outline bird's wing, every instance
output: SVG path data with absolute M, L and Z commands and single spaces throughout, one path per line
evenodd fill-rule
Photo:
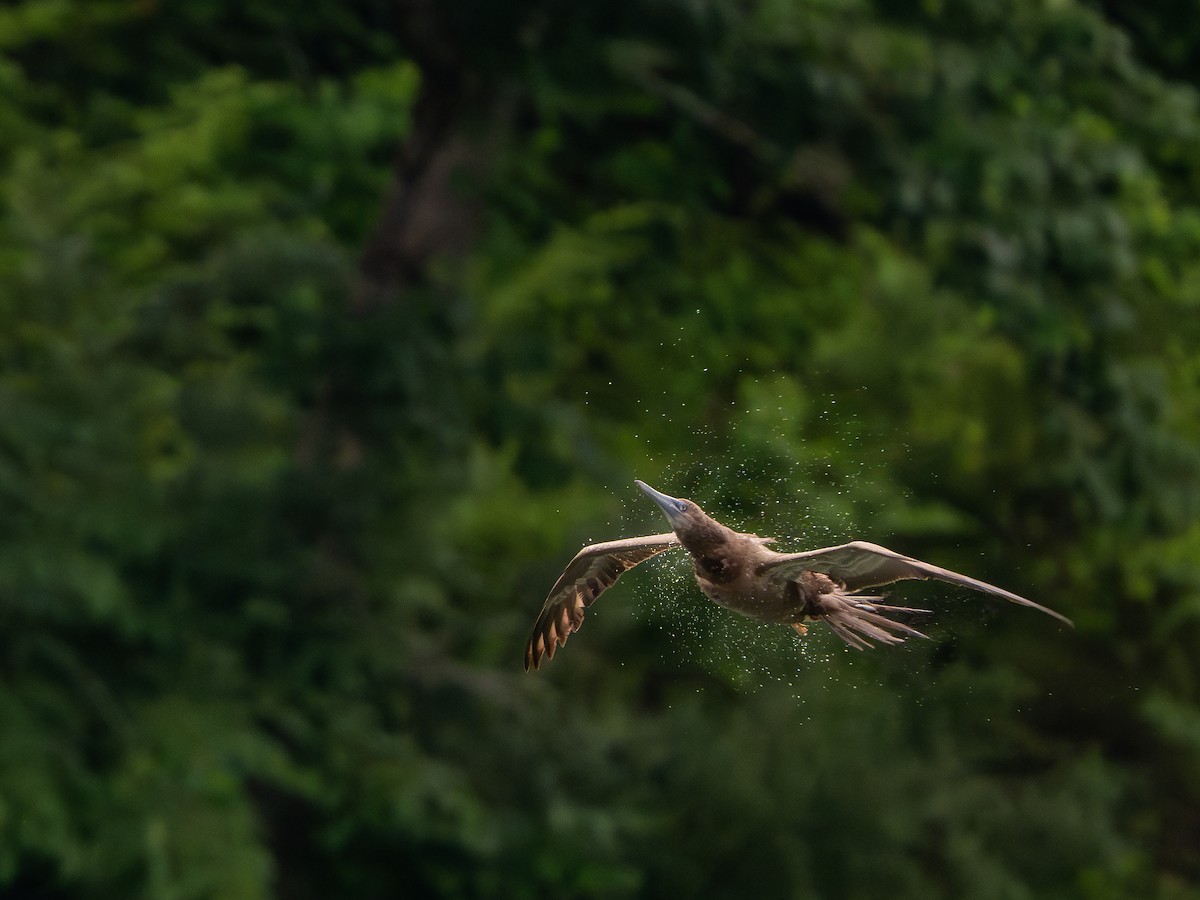
M 625 572 L 642 562 L 679 544 L 673 532 L 588 545 L 580 550 L 557 580 L 550 592 L 530 634 L 525 653 L 525 670 L 539 668 L 543 658 L 551 659 L 557 648 L 563 645 L 569 635 L 580 628 L 586 607 L 592 603 Z
M 764 573 L 775 580 L 786 581 L 794 579 L 803 571 L 821 572 L 842 583 L 848 591 L 856 591 L 905 579 L 935 579 L 998 596 L 1015 603 L 1042 611 L 1069 625 L 1074 625 L 1068 618 L 1053 610 L 996 586 L 895 552 L 878 545 L 862 541 L 855 541 L 843 545 L 791 554 L 784 554 L 764 568 Z

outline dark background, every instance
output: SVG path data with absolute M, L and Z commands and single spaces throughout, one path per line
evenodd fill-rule
M 316 0 L 292 5 L 224 0 L 22 0 L 0 16 L 0 898 L 767 897 L 856 898 L 1196 898 L 1200 893 L 1200 23 L 1192 4 L 1000 0 L 637 0 L 633 2 Z M 996 582 L 1074 617 L 1074 632 L 1032 611 L 930 583 L 897 586 L 895 598 L 937 608 L 930 641 L 854 654 L 818 625 L 807 638 L 735 619 L 697 594 L 682 559 L 647 563 L 594 606 L 583 631 L 540 673 L 521 671 L 525 633 L 558 570 L 583 542 L 664 530 L 662 515 L 631 485 L 635 476 L 794 550 L 860 537 Z

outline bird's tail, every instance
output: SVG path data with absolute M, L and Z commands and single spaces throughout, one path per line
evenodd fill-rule
M 813 617 L 824 619 L 841 639 L 848 645 L 856 649 L 868 649 L 873 646 L 872 641 L 887 645 L 894 645 L 902 642 L 908 637 L 928 638 L 925 634 L 901 622 L 888 618 L 889 613 L 927 613 L 931 611 L 922 609 L 885 605 L 877 602 L 885 598 L 878 596 L 868 596 L 846 593 L 839 589 L 817 596 Z

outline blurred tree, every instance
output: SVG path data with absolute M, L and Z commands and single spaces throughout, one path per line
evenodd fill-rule
M 1200 897 L 1200 676 L 1194 656 L 1200 610 L 1197 115 L 1186 28 L 1171 28 L 1158 5 L 1106 14 L 1079 3 L 676 2 L 316 3 L 302 13 L 209 0 L 188 4 L 22 0 L 0 14 L 0 636 L 0 897 L 631 896 Z M 1076 616 L 1074 637 L 1005 611 L 987 624 L 958 606 L 956 637 L 863 658 L 730 621 L 673 589 L 624 586 L 597 610 L 567 656 L 533 680 L 518 671 L 522 635 L 557 567 L 584 540 L 657 522 L 655 511 L 611 499 L 635 473 L 803 545 L 865 535 L 991 578 Z

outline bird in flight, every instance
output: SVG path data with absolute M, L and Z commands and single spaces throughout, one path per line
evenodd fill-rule
M 923 633 L 891 616 L 927 610 L 881 604 L 882 597 L 863 595 L 860 591 L 906 579 L 935 579 L 987 593 L 1045 613 L 1071 626 L 1071 621 L 1059 613 L 994 585 L 861 541 L 796 553 L 779 553 L 766 546 L 772 539 L 733 531 L 707 515 L 695 502 L 665 495 L 641 481 L 635 483 L 664 511 L 673 531 L 589 545 L 579 551 L 556 581 L 531 631 L 525 653 L 525 670 L 537 669 L 581 626 L 586 609 L 629 568 L 681 544 L 692 556 L 695 578 L 702 592 L 719 605 L 761 622 L 791 625 L 801 636 L 807 632 L 807 621 L 825 621 L 848 646 L 864 650 L 876 644 L 894 645 L 909 637 L 927 637 Z

